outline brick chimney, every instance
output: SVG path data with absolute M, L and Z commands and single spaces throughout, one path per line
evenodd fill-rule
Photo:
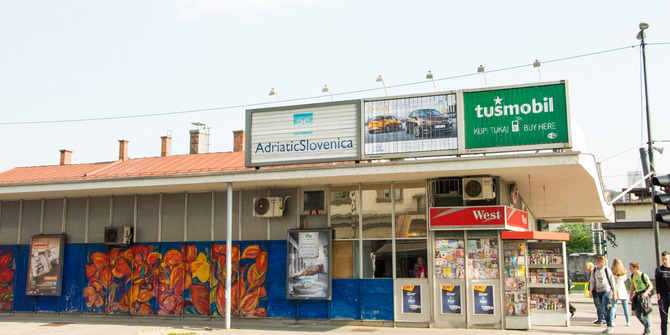
M 171 138 L 170 136 L 161 136 L 161 157 L 165 157 L 170 156 Z
M 67 150 L 65 149 L 61 149 L 60 152 L 60 165 L 70 165 L 71 163 L 71 161 L 72 151 Z
M 239 130 L 237 131 L 233 131 L 234 139 L 233 148 L 233 152 L 238 152 L 245 151 L 245 131 L 243 130 Z
M 125 161 L 129 159 L 128 154 L 128 142 L 130 141 L 124 140 L 119 140 L 119 160 Z

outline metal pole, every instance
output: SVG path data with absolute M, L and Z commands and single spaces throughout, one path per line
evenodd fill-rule
M 653 145 L 651 127 L 650 113 L 649 109 L 648 90 L 647 79 L 645 43 L 645 35 L 644 30 L 649 26 L 645 23 L 640 23 L 640 31 L 639 35 L 641 40 L 641 44 L 643 61 L 643 69 L 645 104 L 647 122 L 648 140 L 648 147 L 649 165 L 652 179 L 655 175 L 655 171 L 653 153 Z M 656 267 L 660 266 L 661 262 L 660 256 L 659 233 L 659 227 L 655 217 L 657 210 L 657 205 L 653 200 L 656 194 L 655 187 L 651 183 L 651 178 L 649 184 L 651 187 L 652 211 L 651 215 L 652 225 L 654 233 Z
M 226 239 L 226 265 L 225 288 L 225 329 L 230 331 L 231 317 L 230 319 L 231 309 L 231 290 L 232 264 L 232 225 L 233 197 L 232 182 L 227 182 L 227 202 Z

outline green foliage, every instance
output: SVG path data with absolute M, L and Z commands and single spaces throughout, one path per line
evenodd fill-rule
M 565 232 L 570 234 L 570 240 L 566 244 L 567 254 L 582 252 L 591 252 L 593 249 L 593 243 L 592 232 L 590 223 L 567 223 L 569 224 L 564 224 L 558 227 L 558 232 Z

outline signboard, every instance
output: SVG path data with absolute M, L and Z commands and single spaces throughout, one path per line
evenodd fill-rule
M 61 292 L 62 274 L 62 264 L 64 249 L 65 235 L 38 235 L 32 237 L 30 248 L 29 265 L 26 289 L 26 295 L 60 296 Z
M 473 206 L 471 207 L 432 207 L 429 209 L 430 215 L 430 228 L 434 230 L 463 229 L 463 228 L 474 229 L 498 229 L 521 230 L 528 230 L 528 213 L 523 211 L 506 206 Z
M 492 285 L 473 285 L 474 301 L 474 315 L 491 314 L 495 314 L 494 302 L 493 287 Z
M 287 299 L 308 300 L 331 300 L 332 288 L 331 260 L 330 256 L 331 252 L 332 231 L 329 229 L 317 229 L 315 230 L 289 230 L 287 240 Z
M 461 285 L 441 285 L 441 314 L 462 314 L 461 295 Z
M 422 309 L 421 302 L 421 285 L 402 285 L 402 313 L 420 314 Z
M 457 133 L 457 118 L 456 93 L 428 96 L 419 96 L 380 100 L 365 100 L 364 105 L 363 123 L 364 153 L 365 158 L 376 158 L 388 156 L 395 157 L 408 157 L 434 155 L 438 152 L 454 150 L 454 154 L 458 148 Z
M 567 90 L 565 81 L 558 83 L 502 89 L 495 89 L 476 91 L 463 91 L 465 146 L 466 152 L 491 151 L 506 151 L 519 150 L 519 148 L 500 148 L 505 147 L 531 146 L 544 145 L 538 148 L 565 148 L 570 146 Z M 477 150 L 482 148 L 498 148 L 491 150 Z
M 359 127 L 361 102 L 357 100 L 331 103 L 253 110 L 247 110 L 245 161 L 246 167 L 306 163 L 360 160 Z

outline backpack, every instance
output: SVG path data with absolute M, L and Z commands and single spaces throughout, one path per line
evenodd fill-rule
M 605 270 L 605 276 L 609 284 L 611 291 L 615 291 L 615 289 L 611 282 L 609 274 L 613 276 L 613 274 L 609 268 L 610 267 L 606 267 Z M 592 274 L 591 274 L 595 282 L 595 274 L 597 267 L 594 267 Z M 598 285 L 593 285 L 595 286 L 591 288 L 591 290 L 594 294 L 596 291 L 596 286 Z

